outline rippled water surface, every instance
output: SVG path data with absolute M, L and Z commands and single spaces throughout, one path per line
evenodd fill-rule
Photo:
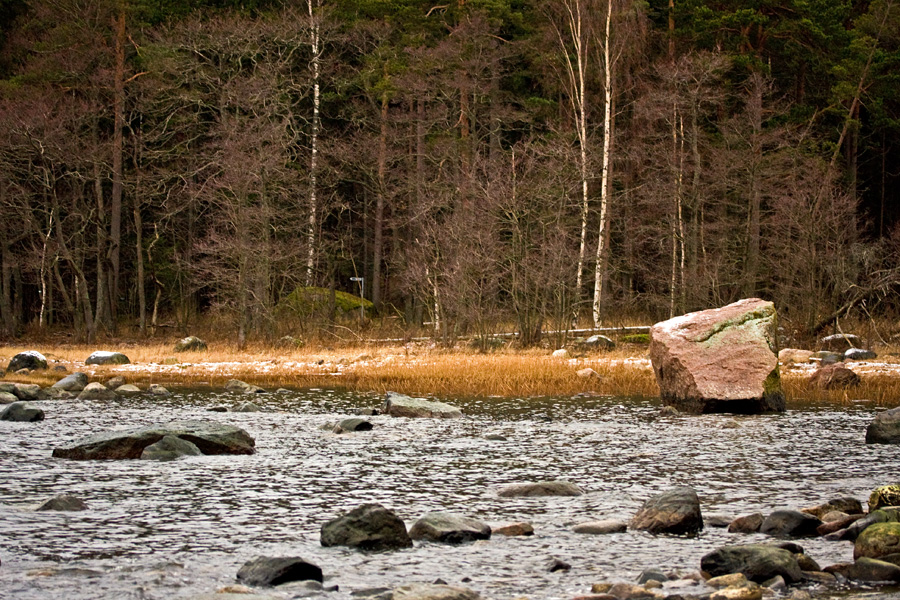
M 591 582 L 632 579 L 647 566 L 686 572 L 698 569 L 700 557 L 719 545 L 763 539 L 709 528 L 695 538 L 657 537 L 638 532 L 600 536 L 572 534 L 573 524 L 604 518 L 629 519 L 647 497 L 676 485 L 692 485 L 700 496 L 704 514 L 738 515 L 815 504 L 841 494 L 865 500 L 873 487 L 897 480 L 900 466 L 897 446 L 864 445 L 864 430 L 876 410 L 864 404 L 836 408 L 822 407 L 764 416 L 659 417 L 656 400 L 609 398 L 564 398 L 457 400 L 466 418 L 447 421 L 373 418 L 374 430 L 337 436 L 320 427 L 380 402 L 374 395 L 312 390 L 253 397 L 266 413 L 211 413 L 205 409 L 215 404 L 237 405 L 244 397 L 188 391 L 165 399 L 142 397 L 113 402 L 44 402 L 45 422 L 0 424 L 0 599 L 188 598 L 231 584 L 241 564 L 258 555 L 300 555 L 322 566 L 327 584 L 340 587 L 327 598 L 349 598 L 352 590 L 436 579 L 465 584 L 489 598 L 567 598 L 590 591 Z M 378 502 L 397 511 L 408 524 L 430 510 L 452 510 L 495 524 L 523 520 L 532 522 L 537 534 L 528 538 L 502 538 L 456 547 L 422 543 L 409 550 L 372 554 L 319 546 L 319 528 L 326 521 L 365 502 Z M 200 456 L 164 463 L 145 461 L 74 461 L 50 458 L 52 447 L 90 433 L 175 419 L 215 420 L 243 427 L 256 439 L 258 452 L 252 456 Z M 566 478 L 588 490 L 584 497 L 500 499 L 495 491 L 506 483 Z M 852 560 L 852 545 L 803 539 L 804 548 L 822 565 Z M 62 492 L 77 493 L 91 509 L 80 513 L 32 512 L 43 499 Z M 551 556 L 572 564 L 571 572 L 546 573 Z M 500 433 L 506 441 L 484 439 Z

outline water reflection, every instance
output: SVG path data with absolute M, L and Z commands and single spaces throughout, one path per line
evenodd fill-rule
M 874 486 L 895 480 L 899 464 L 895 447 L 864 445 L 864 429 L 873 416 L 871 409 L 817 407 L 774 416 L 659 417 L 653 400 L 615 398 L 458 400 L 467 418 L 454 421 L 413 420 L 373 417 L 374 431 L 337 436 L 319 427 L 379 403 L 377 396 L 320 390 L 255 396 L 268 413 L 210 413 L 207 408 L 218 404 L 236 406 L 243 397 L 189 391 L 164 399 L 137 397 L 116 402 L 45 402 L 46 421 L 37 424 L 0 422 L 0 598 L 179 598 L 229 585 L 242 562 L 259 554 L 303 556 L 321 565 L 330 581 L 342 589 L 328 597 L 345 599 L 355 589 L 440 578 L 453 584 L 470 577 L 469 586 L 492 598 L 567 598 L 588 592 L 591 583 L 606 579 L 630 580 L 646 567 L 693 571 L 702 555 L 721 544 L 763 540 L 709 528 L 696 538 L 655 537 L 635 532 L 605 536 L 572 534 L 572 524 L 603 518 L 628 519 L 648 496 L 679 484 L 692 485 L 701 497 L 704 513 L 732 515 L 814 504 L 839 494 L 864 499 Z M 372 555 L 318 545 L 319 526 L 341 512 L 373 500 L 396 510 L 409 523 L 430 510 L 454 510 L 494 523 L 528 519 L 537 531 L 532 538 L 504 538 L 458 547 L 418 544 L 413 549 Z M 258 453 L 252 456 L 193 457 L 170 463 L 135 461 L 68 461 L 49 457 L 54 445 L 100 430 L 144 425 L 178 418 L 215 420 L 244 427 L 256 438 Z M 590 492 L 577 498 L 498 498 L 495 491 L 503 484 L 553 478 L 570 479 Z M 35 513 L 32 509 L 49 495 L 71 491 L 86 500 L 92 510 L 82 513 Z M 823 565 L 852 559 L 850 544 L 803 540 L 808 553 Z M 545 564 L 554 555 L 572 564 L 571 572 L 545 573 Z M 505 440 L 484 439 L 488 434 L 500 434 Z

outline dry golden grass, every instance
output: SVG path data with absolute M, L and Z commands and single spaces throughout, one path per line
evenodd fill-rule
M 70 372 L 76 370 L 87 372 L 96 381 L 123 374 L 129 382 L 141 385 L 153 383 L 190 387 L 222 387 L 228 379 L 238 379 L 269 388 L 279 387 L 300 388 L 319 387 L 380 392 L 391 390 L 407 394 L 443 397 L 499 397 L 570 396 L 581 394 L 655 397 L 660 392 L 646 358 L 646 347 L 625 345 L 612 352 L 598 352 L 570 358 L 552 358 L 547 350 L 507 350 L 485 354 L 463 349 L 446 349 L 426 343 L 387 347 L 371 345 L 347 346 L 336 350 L 323 348 L 277 349 L 259 344 L 240 352 L 215 346 L 208 352 L 173 353 L 171 343 L 119 343 L 106 345 L 129 355 L 132 366 L 85 367 L 83 362 L 97 346 L 67 344 L 35 346 L 53 363 L 63 364 Z M 883 407 L 900 405 L 900 365 L 891 371 L 862 373 L 862 385 L 851 391 L 813 390 L 805 384 L 809 373 L 783 369 L 783 384 L 789 408 L 823 402 L 841 404 L 865 398 Z M 50 385 L 59 378 L 59 374 L 49 370 L 25 376 L 5 375 L 3 379 Z M 5 364 L 16 353 L 36 347 L 0 346 L 0 364 Z M 599 377 L 578 377 L 577 370 L 592 368 Z M 885 352 L 888 362 L 900 363 L 895 352 Z

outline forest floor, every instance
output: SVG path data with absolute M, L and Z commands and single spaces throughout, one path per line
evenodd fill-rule
M 435 397 L 512 397 L 602 395 L 655 397 L 659 392 L 645 345 L 621 344 L 613 351 L 573 352 L 564 357 L 553 357 L 548 349 L 511 350 L 483 353 L 468 349 L 448 349 L 432 342 L 418 342 L 401 345 L 360 345 L 337 348 L 276 348 L 261 345 L 241 351 L 213 346 L 209 351 L 174 353 L 172 343 L 119 342 L 103 348 L 126 353 L 131 364 L 100 366 L 83 364 L 97 346 L 74 344 L 37 344 L 32 347 L 0 344 L 0 365 L 5 365 L 18 351 L 37 350 L 47 357 L 50 369 L 26 375 L 5 374 L 3 380 L 51 385 L 62 376 L 62 366 L 68 372 L 85 372 L 92 381 L 105 381 L 120 374 L 128 382 L 141 386 L 156 383 L 168 386 L 198 388 L 222 388 L 229 379 L 237 379 L 266 388 L 333 388 L 380 393 L 390 390 L 408 394 Z M 900 405 L 900 347 L 882 347 L 876 360 L 846 364 L 861 376 L 861 386 L 848 390 L 817 390 L 807 385 L 807 380 L 816 367 L 814 363 L 782 364 L 781 372 L 788 405 L 823 401 L 842 403 L 870 402 L 889 407 Z

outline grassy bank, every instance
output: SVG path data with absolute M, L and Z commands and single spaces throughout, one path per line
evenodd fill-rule
M 551 357 L 548 350 L 501 351 L 485 354 L 463 349 L 447 349 L 428 343 L 389 347 L 360 345 L 337 349 L 309 348 L 276 349 L 260 345 L 243 351 L 213 348 L 209 351 L 173 353 L 171 343 L 123 343 L 106 345 L 130 356 L 131 365 L 97 367 L 84 365 L 84 360 L 98 347 L 71 344 L 35 346 L 53 365 L 64 365 L 68 371 L 87 371 L 93 380 L 105 380 L 117 374 L 138 385 L 157 383 L 173 386 L 220 387 L 233 378 L 269 388 L 281 387 L 296 388 L 322 387 L 381 392 L 392 390 L 404 393 L 440 397 L 478 396 L 485 397 L 574 396 L 578 394 L 640 396 L 653 397 L 660 393 L 646 355 L 646 345 L 624 345 L 613 352 L 594 352 L 562 358 Z M 814 390 L 807 387 L 808 370 L 783 367 L 783 383 L 789 406 L 816 402 L 849 403 L 862 399 L 884 406 L 900 405 L 900 357 L 885 349 L 882 369 L 861 370 L 862 384 L 854 390 Z M 61 374 L 50 370 L 25 376 L 6 374 L 3 379 L 51 385 Z M 0 345 L 0 364 L 5 365 L 14 354 L 30 348 Z M 586 377 L 577 372 L 590 368 L 596 373 Z

